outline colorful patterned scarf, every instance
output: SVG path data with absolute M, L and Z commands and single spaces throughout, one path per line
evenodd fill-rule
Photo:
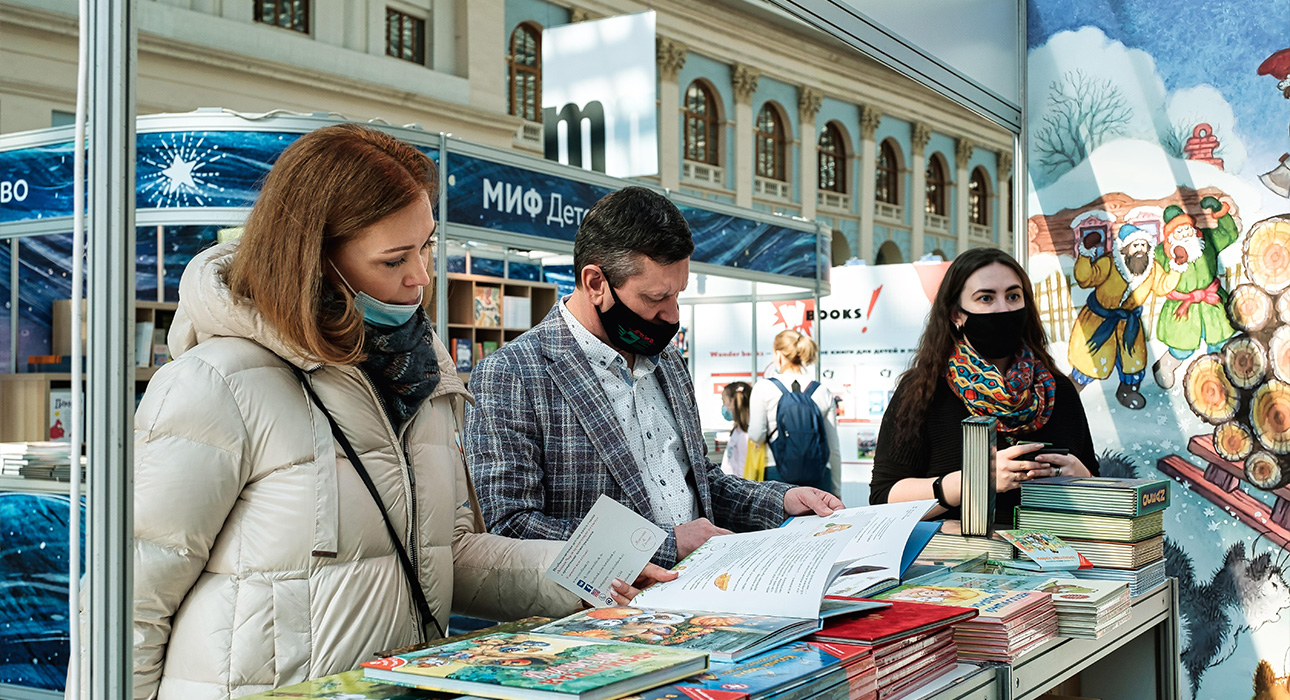
M 1043 427 L 1051 416 L 1054 404 L 1056 384 L 1053 376 L 1025 344 L 1004 377 L 993 364 L 983 359 L 967 343 L 959 341 L 955 352 L 950 358 L 946 376 L 950 385 L 974 416 L 994 416 L 998 421 L 998 432 L 1006 434 L 1033 432 Z

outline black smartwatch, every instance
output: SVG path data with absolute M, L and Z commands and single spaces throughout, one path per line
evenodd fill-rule
M 935 498 L 940 506 L 948 510 L 952 510 L 953 506 L 949 503 L 947 501 L 944 494 L 942 482 L 947 475 L 942 475 L 935 479 L 932 485 L 932 490 Z

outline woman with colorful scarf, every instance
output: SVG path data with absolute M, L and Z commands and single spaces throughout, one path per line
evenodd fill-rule
M 1047 340 L 1035 306 L 1028 275 L 1012 257 L 1000 250 L 984 248 L 967 250 L 954 260 L 941 284 L 911 368 L 902 377 L 883 418 L 877 444 L 870 496 L 871 504 L 930 499 L 939 501 L 931 517 L 958 518 L 961 499 L 962 421 L 970 416 L 991 416 L 997 419 L 998 451 L 996 461 L 996 521 L 1010 524 L 1022 482 L 1041 477 L 1097 475 L 1098 465 L 1086 418 L 1074 384 L 1058 371 L 1047 350 Z M 1035 454 L 1045 443 L 1068 450 L 1068 454 Z

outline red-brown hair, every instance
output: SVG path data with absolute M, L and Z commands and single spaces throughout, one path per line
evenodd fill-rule
M 348 290 L 328 281 L 324 274 L 326 258 L 339 246 L 358 237 L 363 229 L 412 204 L 419 197 L 437 192 L 437 172 L 430 158 L 414 147 L 375 129 L 350 122 L 322 128 L 301 137 L 282 153 L 265 180 L 227 274 L 227 283 L 233 294 L 254 304 L 266 322 L 302 355 L 330 364 L 355 364 L 363 360 L 363 322 Z

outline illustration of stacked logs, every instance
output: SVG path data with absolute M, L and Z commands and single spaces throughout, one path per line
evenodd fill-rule
M 1183 383 L 1185 397 L 1195 414 L 1214 426 L 1213 443 L 1218 454 L 1234 463 L 1243 460 L 1246 481 L 1263 490 L 1272 490 L 1290 484 L 1290 290 L 1290 217 L 1274 217 L 1256 223 L 1248 233 L 1243 249 L 1243 265 L 1250 282 L 1232 289 L 1227 304 L 1228 316 L 1237 332 L 1219 351 L 1199 357 L 1188 370 Z

